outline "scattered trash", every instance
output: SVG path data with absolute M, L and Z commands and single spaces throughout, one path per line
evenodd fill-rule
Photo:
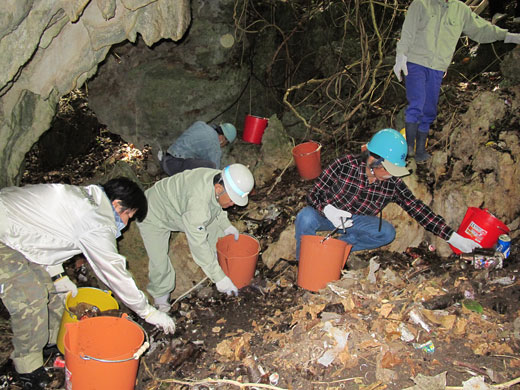
M 95 317 L 100 315 L 101 311 L 100 310 L 97 306 L 87 303 L 83 302 L 79 302 L 76 306 L 73 306 L 69 308 L 70 312 L 72 312 L 77 318 L 81 320 L 87 318 Z
M 426 323 L 423 317 L 416 308 L 413 308 L 409 313 L 409 317 L 412 322 L 416 324 L 421 326 L 423 329 L 429 333 L 431 330 L 430 326 Z
M 270 384 L 276 386 L 278 384 L 279 378 L 279 374 L 277 373 L 273 373 L 269 376 L 269 380 Z
M 369 273 L 367 277 L 367 279 L 370 283 L 375 284 L 376 282 L 376 272 L 380 269 L 380 265 L 377 261 L 379 257 L 380 256 L 375 256 L 369 259 Z
M 419 349 L 427 353 L 434 353 L 435 351 L 435 347 L 432 341 L 430 340 L 425 343 L 421 344 L 417 343 L 413 343 L 413 346 L 417 349 Z
M 400 330 L 401 335 L 400 339 L 406 342 L 410 342 L 414 340 L 416 338 L 415 337 L 407 327 L 405 323 L 401 322 L 398 327 L 399 332 Z
M 461 261 L 472 265 L 476 269 L 498 269 L 502 268 L 505 257 L 503 253 L 499 251 L 492 249 L 477 248 L 473 252 L 469 253 L 461 253 L 459 257 Z
M 505 286 L 506 286 L 510 285 L 514 283 L 516 279 L 514 276 L 507 276 L 503 277 L 495 279 L 489 281 L 490 284 L 499 284 Z
M 333 362 L 337 355 L 343 351 L 345 347 L 350 333 L 333 326 L 330 322 L 324 323 L 323 330 L 325 331 L 336 340 L 336 344 L 333 348 L 329 349 L 318 359 L 318 363 L 322 364 L 323 366 L 327 367 Z
M 65 367 L 65 359 L 61 356 L 57 356 L 53 364 L 53 367 L 56 368 L 61 368 Z
M 496 250 L 504 254 L 504 258 L 508 258 L 510 254 L 511 239 L 508 234 L 503 234 L 499 236 Z

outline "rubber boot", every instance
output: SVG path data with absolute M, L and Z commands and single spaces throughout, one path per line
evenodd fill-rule
M 416 153 L 415 158 L 416 162 L 424 162 L 428 160 L 431 156 L 427 153 L 425 149 L 428 136 L 428 132 L 423 132 L 419 131 L 417 132 L 416 145 Z
M 43 366 L 39 368 L 30 373 L 18 374 L 19 379 L 23 387 L 21 388 L 24 390 L 44 390 L 48 388 L 47 386 L 52 382 L 52 379 Z
M 406 124 L 405 122 L 405 129 L 406 139 L 408 147 L 408 154 L 407 152 L 408 157 L 413 157 L 415 154 L 415 150 L 416 138 L 418 131 L 418 123 L 411 123 L 407 122 Z

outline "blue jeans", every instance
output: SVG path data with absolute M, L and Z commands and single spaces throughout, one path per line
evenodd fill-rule
M 374 249 L 388 244 L 394 240 L 395 236 L 395 229 L 389 222 L 382 220 L 381 230 L 379 232 L 379 217 L 375 216 L 352 215 L 353 226 L 344 230 L 337 230 L 341 234 L 338 238 L 352 246 L 352 252 L 368 249 Z M 335 227 L 325 216 L 311 206 L 307 206 L 298 213 L 295 223 L 296 253 L 296 258 L 299 259 L 300 245 L 302 235 L 316 235 L 316 231 L 332 231 Z
M 418 123 L 420 132 L 428 132 L 431 124 L 435 119 L 437 115 L 437 108 L 440 90 L 444 72 L 425 67 L 414 63 L 407 62 L 408 75 L 405 77 L 406 89 L 406 93 L 408 104 L 405 113 L 405 119 L 407 123 Z

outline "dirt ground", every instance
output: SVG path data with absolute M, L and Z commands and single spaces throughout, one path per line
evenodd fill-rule
M 203 284 L 172 306 L 171 314 L 176 318 L 177 330 L 173 336 L 166 336 L 129 313 L 147 332 L 151 346 L 140 361 L 136 389 L 223 389 L 248 388 L 294 389 L 403 389 L 424 382 L 422 389 L 445 388 L 460 388 L 470 379 L 491 384 L 506 384 L 520 376 L 520 325 L 514 321 L 520 314 L 518 273 L 520 266 L 515 245 L 503 268 L 495 270 L 476 270 L 455 258 L 441 258 L 425 243 L 418 248 L 409 248 L 406 253 L 392 253 L 384 251 L 367 251 L 351 255 L 339 281 L 316 293 L 298 287 L 296 283 L 298 270 L 296 264 L 282 259 L 270 270 L 262 265 L 261 255 L 252 284 L 242 289 L 237 297 L 221 296 L 211 284 Z M 284 227 L 293 212 L 282 203 L 287 190 L 302 200 L 310 184 L 300 180 L 295 169 L 285 174 L 281 183 L 271 192 L 269 201 L 276 203 L 281 211 L 279 219 L 268 226 L 260 226 L 256 232 L 263 249 Z M 3 331 L 0 346 L 3 363 L 0 373 L 0 388 L 18 389 L 7 355 L 10 351 L 8 316 L 3 309 L 1 325 Z M 63 388 L 64 368 L 52 368 L 57 355 L 53 353 L 46 364 L 56 377 L 51 389 Z M 251 202 L 265 201 L 269 183 L 251 196 Z M 80 285 L 96 285 L 90 273 Z M 239 210 L 230 210 L 230 218 L 241 218 Z
M 477 269 L 455 257 L 443 258 L 426 242 L 401 254 L 378 250 L 351 254 L 340 279 L 318 292 L 310 292 L 297 285 L 298 267 L 291 259 L 281 259 L 271 270 L 264 267 L 260 255 L 253 281 L 235 297 L 221 296 L 212 284 L 203 284 L 172 305 L 171 314 L 175 318 L 177 329 L 174 335 L 165 335 L 128 312 L 146 331 L 151 346 L 140 359 L 136 390 L 183 389 L 357 389 L 361 390 L 404 389 L 464 389 L 520 388 L 520 328 L 520 284 L 518 280 L 520 265 L 517 243 L 513 242 L 511 253 L 501 269 Z M 312 183 L 300 179 L 295 168 L 290 168 L 281 177 L 281 183 L 267 183 L 250 196 L 250 202 L 276 206 L 277 217 L 266 221 L 249 220 L 238 207 L 229 210 L 230 220 L 246 220 L 249 232 L 258 238 L 263 252 L 293 219 Z M 65 168 L 43 171 L 35 150 L 28 156 L 25 182 L 61 182 L 80 183 L 107 159 L 117 160 L 129 155 L 130 146 L 103 130 L 89 153 L 68 161 Z M 0 306 L 0 389 L 19 389 L 8 357 L 11 350 L 9 314 Z M 78 265 L 76 258 L 66 264 L 79 286 L 98 286 L 95 276 Z M 59 354 L 52 352 L 45 364 L 56 378 L 50 389 L 64 388 L 64 367 L 53 367 Z M 147 160 L 145 152 L 136 157 Z

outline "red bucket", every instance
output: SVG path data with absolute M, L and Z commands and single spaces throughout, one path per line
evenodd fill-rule
M 457 233 L 478 243 L 484 248 L 493 248 L 496 244 L 500 235 L 509 233 L 510 229 L 486 209 L 481 209 L 474 207 L 469 207 L 457 231 Z M 450 245 L 453 251 L 457 254 L 462 253 L 458 249 Z
M 268 123 L 268 119 L 250 115 L 246 115 L 244 126 L 243 139 L 244 141 L 256 144 L 261 144 L 262 137 Z

